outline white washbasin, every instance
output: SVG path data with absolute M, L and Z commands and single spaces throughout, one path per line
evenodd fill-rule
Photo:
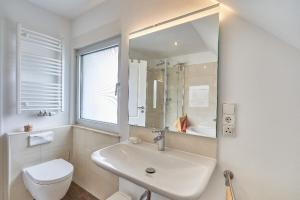
M 209 137 L 214 137 L 216 134 L 216 129 L 215 127 L 203 126 L 190 126 L 192 127 L 188 127 L 186 132 L 190 134 L 197 135 L 199 135 Z
M 147 143 L 133 144 L 125 142 L 126 143 L 121 143 L 96 151 L 91 156 L 93 161 L 99 166 L 121 177 L 126 179 L 151 191 L 162 195 L 174 200 L 195 200 L 199 198 L 204 190 L 214 170 L 216 164 L 216 160 L 211 158 L 168 148 L 164 151 L 158 151 L 156 145 Z M 145 169 L 149 167 L 155 168 L 156 173 L 152 174 L 146 174 Z

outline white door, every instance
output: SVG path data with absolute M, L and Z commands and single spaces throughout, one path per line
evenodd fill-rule
M 135 60 L 131 60 L 129 66 L 129 124 L 132 125 L 141 126 L 145 127 L 146 117 L 146 94 L 147 72 L 147 61 L 139 60 L 140 61 Z

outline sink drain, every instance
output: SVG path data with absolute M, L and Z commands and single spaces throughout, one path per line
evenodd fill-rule
M 150 167 L 151 168 L 146 168 L 146 170 L 145 170 L 148 174 L 152 174 L 156 172 L 156 170 L 155 169 Z

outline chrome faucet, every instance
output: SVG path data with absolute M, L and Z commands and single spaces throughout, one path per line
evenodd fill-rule
M 168 129 L 164 128 L 166 129 L 153 129 L 152 131 L 153 133 L 157 133 L 157 136 L 153 138 L 154 142 L 158 144 L 158 150 L 160 151 L 164 151 L 165 149 L 165 138 L 166 130 Z

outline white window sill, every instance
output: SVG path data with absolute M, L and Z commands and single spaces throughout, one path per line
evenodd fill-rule
M 94 132 L 96 133 L 103 134 L 111 136 L 118 138 L 122 137 L 117 133 L 107 131 L 99 129 L 91 128 L 84 126 L 80 124 L 76 124 L 72 126 L 72 127 L 81 129 Z

